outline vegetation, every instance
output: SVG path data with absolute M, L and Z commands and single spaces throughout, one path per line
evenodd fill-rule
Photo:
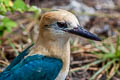
M 36 16 L 40 13 L 40 10 L 34 7 L 35 6 L 30 6 L 24 3 L 23 0 L 15 0 L 14 2 L 11 0 L 0 0 L 0 15 L 1 19 L 0 22 L 1 20 L 0 27 L 0 36 L 1 36 L 5 33 L 3 32 L 9 31 L 7 32 L 11 32 L 11 29 L 16 26 L 17 26 L 17 23 L 9 18 L 7 15 L 7 13 L 12 13 L 13 15 L 15 11 L 21 12 L 22 13 L 26 11 L 33 11 L 34 12 Z
M 96 77 L 97 76 L 101 73 L 104 73 L 102 74 L 106 73 L 107 75 L 107 80 L 109 80 L 117 73 L 119 73 L 120 63 L 119 65 L 120 61 L 120 36 L 118 36 L 116 42 L 116 44 L 113 43 L 112 41 L 107 43 L 102 43 L 102 46 L 97 46 L 99 45 L 94 44 L 96 47 L 97 48 L 102 51 L 100 52 L 96 52 L 95 55 L 96 55 L 100 58 L 98 59 L 102 61 L 100 62 L 105 64 L 91 77 L 91 80 L 94 80 Z M 117 46 L 114 46 L 115 44 Z M 119 74 L 116 75 L 119 75 L 120 76 Z
M 92 42 L 93 46 L 99 50 L 101 50 L 96 52 L 97 51 L 95 51 L 91 53 L 95 55 L 93 56 L 96 56 L 96 60 L 82 66 L 78 68 L 76 68 L 70 71 L 73 72 L 78 71 L 83 69 L 87 70 L 92 67 L 94 67 L 92 68 L 98 67 L 96 72 L 94 73 L 90 79 L 91 80 L 100 79 L 101 77 L 102 76 L 106 74 L 106 80 L 110 80 L 114 75 L 120 76 L 119 67 L 120 69 L 120 36 L 117 36 L 117 40 L 114 42 L 115 41 L 110 39 L 112 38 L 107 39 L 106 41 L 101 43 L 102 44 L 97 44 L 94 42 Z M 106 42 L 109 40 L 111 42 Z

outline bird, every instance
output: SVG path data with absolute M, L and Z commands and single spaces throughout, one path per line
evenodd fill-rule
M 58 10 L 52 10 L 44 13 L 41 18 L 39 22 L 39 35 L 35 43 L 31 45 L 18 55 L 11 63 L 7 68 L 0 73 L 0 80 L 65 80 L 67 76 L 69 71 L 70 61 L 70 38 L 75 35 L 77 36 L 81 36 L 89 39 L 97 41 L 101 41 L 101 39 L 96 35 L 90 32 L 80 25 L 80 24 L 76 16 L 72 13 L 66 10 L 60 9 L 56 9 Z

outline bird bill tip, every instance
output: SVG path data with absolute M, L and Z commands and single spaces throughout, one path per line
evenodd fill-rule
M 101 39 L 96 35 L 88 31 L 82 27 L 78 26 L 80 27 L 76 27 L 72 29 L 66 30 L 65 31 L 73 34 L 87 38 L 93 40 L 97 41 L 101 41 Z

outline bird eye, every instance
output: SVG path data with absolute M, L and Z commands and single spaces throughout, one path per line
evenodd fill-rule
M 57 25 L 61 28 L 67 28 L 67 24 L 64 22 L 57 22 Z

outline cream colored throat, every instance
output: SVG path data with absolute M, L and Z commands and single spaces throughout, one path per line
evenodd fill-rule
M 51 57 L 58 58 L 62 60 L 63 64 L 62 68 L 59 74 L 56 79 L 57 80 L 64 80 L 65 79 L 67 75 L 69 70 L 70 60 L 70 46 L 69 39 L 65 38 L 59 39 L 61 38 L 59 38 L 55 40 L 47 39 L 41 37 L 40 36 L 38 40 L 31 50 L 30 54 L 28 56 L 34 55 L 35 54 L 39 54 Z
M 69 39 L 64 38 L 60 39 L 52 40 L 40 37 L 39 38 L 38 40 L 31 50 L 30 54 L 28 56 L 34 55 L 35 54 L 39 54 L 51 57 L 53 57 L 61 59 L 63 62 L 63 64 L 69 64 L 70 58 L 70 50 Z

